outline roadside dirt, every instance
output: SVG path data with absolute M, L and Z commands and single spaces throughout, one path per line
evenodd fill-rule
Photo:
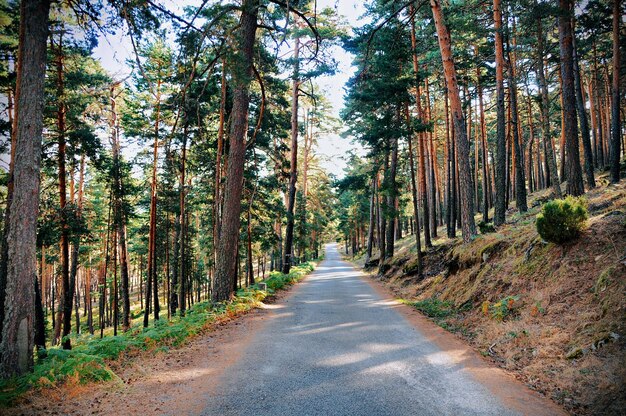
M 252 310 L 235 318 L 218 323 L 210 330 L 177 349 L 156 353 L 152 356 L 143 355 L 123 364 L 114 363 L 110 366 L 120 378 L 113 382 L 83 385 L 68 383 L 57 388 L 31 392 L 17 408 L 4 409 L 8 415 L 108 415 L 187 415 L 200 414 L 206 405 L 205 399 L 223 372 L 237 361 L 250 341 L 272 317 L 274 309 L 287 300 L 291 290 L 287 290 L 267 299 L 262 308 Z

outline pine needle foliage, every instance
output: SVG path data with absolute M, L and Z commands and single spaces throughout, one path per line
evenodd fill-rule
M 558 244 L 563 244 L 571 241 L 578 237 L 585 226 L 588 215 L 584 200 L 569 196 L 564 199 L 559 199 L 548 202 L 542 207 L 542 211 L 537 216 L 536 223 L 537 231 L 544 240 Z

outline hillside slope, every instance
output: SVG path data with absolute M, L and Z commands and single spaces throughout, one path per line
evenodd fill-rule
M 389 264 L 389 270 L 378 278 L 386 282 L 401 298 L 412 304 L 445 328 L 465 338 L 484 355 L 511 371 L 531 387 L 543 392 L 574 414 L 619 414 L 626 406 L 626 270 L 626 187 L 622 184 L 594 189 L 586 195 L 589 212 L 588 227 L 579 239 L 567 245 L 559 246 L 542 241 L 535 230 L 535 217 L 548 194 L 535 194 L 528 213 L 521 215 L 509 212 L 509 222 L 495 233 L 479 236 L 468 245 L 461 244 L 460 240 L 436 239 L 434 248 L 426 254 L 424 278 L 420 279 L 415 275 L 415 257 L 414 236 L 409 235 L 397 243 L 397 254 Z M 363 258 L 356 258 L 356 262 L 363 265 Z

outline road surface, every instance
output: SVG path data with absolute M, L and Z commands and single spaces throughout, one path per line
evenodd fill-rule
M 430 330 L 421 329 L 400 308 L 409 308 L 398 304 L 368 282 L 368 278 L 340 258 L 336 245 L 326 245 L 326 259 L 306 280 L 295 287 L 290 295 L 277 305 L 272 317 L 250 340 L 238 360 L 221 373 L 205 399 L 204 415 L 274 415 L 278 416 L 327 415 L 482 415 L 561 414 L 559 408 L 497 369 L 491 367 L 451 335 L 440 335 L 444 343 L 450 340 L 452 348 L 441 347 L 442 340 L 434 341 Z

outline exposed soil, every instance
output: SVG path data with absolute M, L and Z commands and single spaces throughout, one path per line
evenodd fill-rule
M 622 414 L 626 408 L 626 188 L 623 184 L 597 188 L 586 195 L 590 216 L 587 229 L 577 241 L 563 246 L 544 243 L 535 231 L 534 218 L 547 195 L 540 193 L 531 202 L 532 209 L 524 216 L 509 211 L 510 223 L 500 228 L 497 233 L 480 236 L 468 245 L 442 238 L 435 241 L 435 247 L 426 254 L 424 278 L 416 278 L 414 237 L 409 236 L 398 243 L 397 254 L 386 273 L 378 278 L 398 296 L 408 300 L 435 298 L 451 303 L 457 312 L 437 322 L 441 325 L 469 341 L 475 348 L 500 366 L 512 372 L 528 386 L 545 394 L 574 414 Z M 516 296 L 503 320 L 493 317 L 492 306 L 508 296 Z M 445 234 L 445 228 L 440 228 L 440 234 Z

